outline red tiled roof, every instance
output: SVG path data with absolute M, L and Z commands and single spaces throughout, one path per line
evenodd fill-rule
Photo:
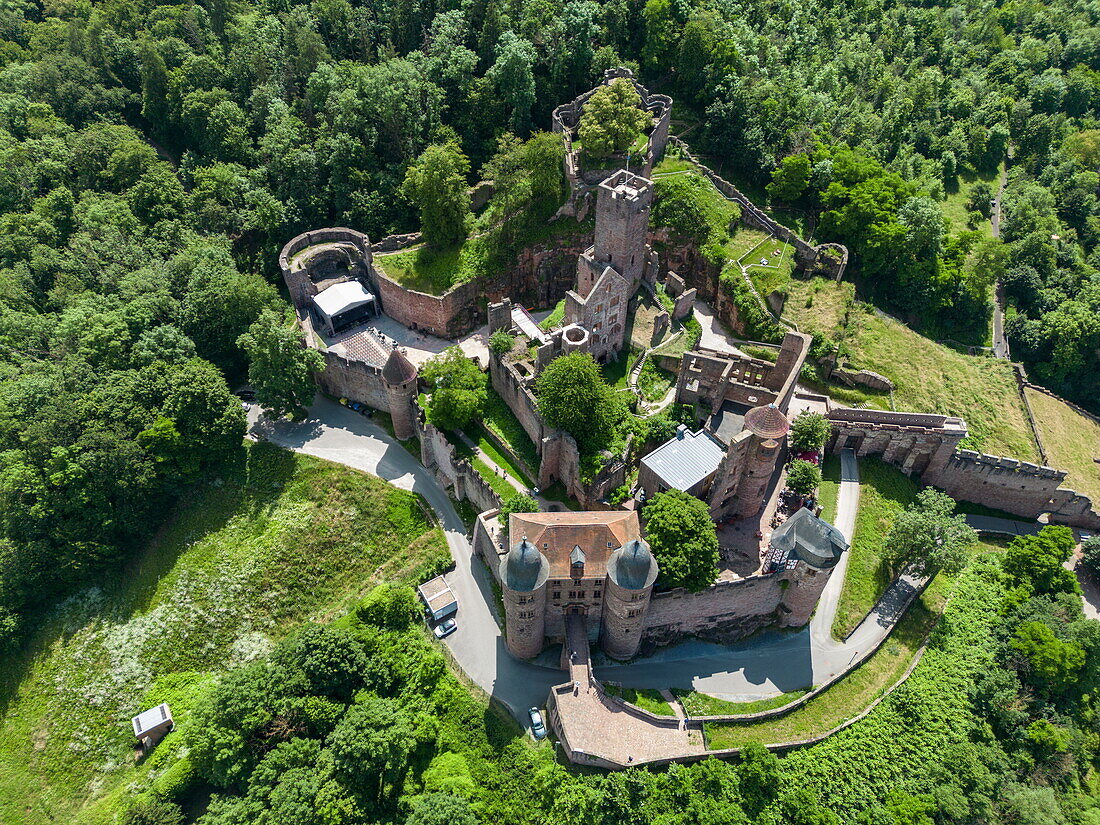
M 771 439 L 779 439 L 786 435 L 790 427 L 789 419 L 773 404 L 752 408 L 744 415 L 744 427 L 762 438 Z
M 600 576 L 606 574 L 606 566 L 611 553 L 633 539 L 642 538 L 637 513 L 633 511 L 609 511 L 605 512 L 529 513 L 511 515 L 509 526 L 509 544 L 514 545 L 526 537 L 546 558 L 550 565 L 550 576 L 556 578 L 567 578 L 570 572 L 570 553 L 579 545 L 585 556 L 585 577 Z

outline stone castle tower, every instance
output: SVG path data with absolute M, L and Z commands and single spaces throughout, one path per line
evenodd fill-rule
M 518 658 L 530 658 L 538 654 L 544 647 L 546 602 L 546 586 L 550 568 L 546 558 L 524 535 L 501 560 L 499 575 L 505 612 L 506 644 L 510 652 Z
M 594 241 L 593 245 L 581 255 L 578 270 L 578 292 L 586 297 L 606 267 L 610 266 L 629 282 L 631 294 L 636 289 L 645 271 L 648 260 L 647 234 L 653 191 L 652 181 L 623 169 L 613 173 L 598 186 Z
M 418 372 L 416 367 L 395 347 L 391 352 L 382 372 L 382 377 L 389 403 L 390 412 L 396 439 L 407 440 L 417 434 L 415 403 L 417 395 L 417 386 Z
M 637 654 L 645 625 L 645 620 L 653 584 L 657 576 L 658 568 L 648 545 L 643 540 L 634 539 L 611 555 L 607 565 L 607 580 L 603 607 L 601 645 L 609 657 L 622 660 L 629 659 Z
M 734 437 L 712 483 L 709 506 L 713 517 L 717 520 L 728 518 L 743 518 L 755 515 L 764 505 L 768 485 L 782 452 L 782 446 L 790 425 L 788 418 L 774 403 L 749 409 L 744 416 L 744 429 Z
M 778 569 L 780 580 L 787 583 L 778 609 L 779 625 L 783 627 L 800 627 L 809 622 L 822 592 L 842 554 L 848 550 L 849 544 L 837 528 L 802 507 L 773 532 L 770 541 L 770 549 L 767 563 Z

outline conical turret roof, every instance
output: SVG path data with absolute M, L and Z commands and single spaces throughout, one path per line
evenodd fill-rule
M 633 539 L 613 552 L 608 564 L 608 575 L 618 586 L 632 590 L 640 590 L 652 585 L 657 576 L 658 566 L 647 543 L 640 539 Z
M 531 592 L 544 585 L 549 575 L 549 565 L 546 559 L 533 544 L 525 538 L 510 549 L 501 564 L 501 579 L 505 586 L 513 592 Z
M 417 377 L 417 369 L 399 349 L 393 348 L 382 371 L 383 380 L 392 385 L 403 384 Z
M 769 405 L 752 408 L 744 415 L 744 427 L 760 437 L 767 439 L 779 439 L 786 435 L 790 427 L 790 421 L 774 403 Z

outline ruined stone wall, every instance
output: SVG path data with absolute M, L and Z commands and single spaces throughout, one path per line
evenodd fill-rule
M 1033 518 L 1050 509 L 1051 503 L 1066 473 L 1052 468 L 1004 457 L 982 454 L 969 450 L 958 450 L 940 472 L 923 480 L 942 489 L 954 498 L 970 501 L 1029 518 Z
M 312 246 L 337 243 L 347 245 L 357 252 L 351 262 L 353 267 L 349 275 L 367 275 L 372 261 L 371 245 L 368 237 L 363 233 L 344 227 L 331 227 L 304 232 L 288 241 L 281 251 L 279 257 L 280 270 L 294 306 L 298 309 L 304 308 L 312 297 L 320 291 L 318 283 L 311 280 L 308 268 L 292 269 L 291 262 L 295 255 Z
M 501 502 L 497 494 L 466 459 L 456 458 L 454 448 L 441 431 L 425 420 L 420 429 L 421 462 L 435 477 L 438 482 L 453 491 L 456 499 L 470 501 L 477 511 L 499 510 Z
M 1006 457 L 982 454 L 971 450 L 958 450 L 957 445 L 966 434 L 965 422 L 960 419 L 931 414 L 903 413 L 845 408 L 829 411 L 832 432 L 827 446 L 829 450 L 855 449 L 857 456 L 881 455 L 883 461 L 898 467 L 906 474 L 920 476 L 923 483 L 938 487 L 956 499 L 984 505 L 1030 519 L 1051 512 L 1051 521 L 1087 529 L 1100 529 L 1100 515 L 1089 498 L 1059 486 L 1066 476 L 1065 471 Z
M 376 260 L 368 277 L 385 313 L 404 325 L 446 338 L 459 338 L 484 324 L 484 304 L 507 297 L 530 308 L 549 307 L 557 303 L 574 284 L 577 257 L 591 243 L 592 231 L 579 225 L 577 234 L 541 242 L 520 250 L 513 262 L 497 275 L 478 278 L 455 285 L 438 297 L 406 288 L 384 272 L 385 256 Z
M 320 350 L 325 359 L 325 369 L 315 376 L 317 383 L 324 392 L 335 397 L 344 397 L 386 412 L 390 412 L 390 399 L 381 376 L 381 369 L 361 361 L 351 361 L 335 353 L 325 350 Z
M 725 643 L 742 639 L 775 622 L 778 617 L 778 609 L 784 595 L 784 586 L 780 577 L 775 573 L 726 582 L 719 582 L 698 593 L 690 593 L 680 588 L 652 595 L 646 619 L 643 642 L 646 646 L 661 646 L 673 643 L 687 636 L 693 636 Z
M 537 404 L 534 394 L 524 385 L 522 380 L 513 367 L 505 363 L 499 355 L 490 352 L 490 380 L 494 389 L 506 403 L 541 454 L 545 428 L 537 411 Z

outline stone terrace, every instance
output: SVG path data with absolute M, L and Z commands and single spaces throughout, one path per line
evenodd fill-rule
M 606 694 L 602 686 L 592 675 L 584 620 L 581 615 L 567 617 L 567 651 L 570 682 L 554 688 L 552 694 L 558 731 L 569 758 L 576 763 L 618 767 L 700 757 L 706 753 L 700 723 L 686 724 L 676 717 L 656 717 Z

